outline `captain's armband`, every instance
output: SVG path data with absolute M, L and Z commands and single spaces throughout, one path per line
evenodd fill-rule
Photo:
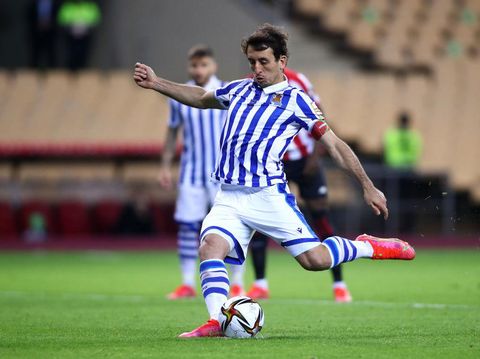
M 323 120 L 317 120 L 313 125 L 310 132 L 311 132 L 312 137 L 316 140 L 318 140 L 330 129 L 327 123 Z

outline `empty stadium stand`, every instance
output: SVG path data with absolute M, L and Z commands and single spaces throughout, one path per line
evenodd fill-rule
M 409 69 L 413 67 L 432 67 L 443 56 L 463 57 L 470 55 L 479 56 L 478 52 L 480 41 L 480 0 L 437 0 L 433 1 L 423 0 L 418 1 L 398 0 L 346 0 L 342 1 L 322 0 L 293 0 L 293 8 L 296 15 L 307 19 L 317 19 L 319 30 L 344 35 L 346 45 L 353 50 L 371 53 L 374 64 L 394 69 Z
M 22 234 L 29 229 L 32 213 L 42 213 L 47 232 L 67 236 L 82 236 L 92 233 L 108 234 L 113 231 L 123 204 L 127 200 L 130 186 L 140 184 L 150 192 L 157 231 L 175 231 L 171 215 L 176 190 L 164 191 L 157 184 L 158 160 L 166 130 L 167 101 L 156 93 L 137 90 L 129 70 L 89 70 L 77 73 L 63 71 L 35 72 L 30 70 L 0 71 L 0 237 Z M 316 26 L 318 31 L 335 35 L 329 41 L 340 42 L 356 56 L 367 54 L 372 66 L 369 71 L 358 70 L 341 72 L 311 70 L 305 71 L 320 96 L 329 122 L 333 129 L 367 155 L 381 156 L 385 131 L 395 123 L 397 115 L 403 111 L 409 112 L 424 141 L 423 154 L 419 169 L 422 174 L 447 174 L 454 189 L 467 192 L 480 204 L 480 167 L 476 165 L 480 156 L 478 141 L 480 126 L 478 94 L 480 90 L 480 0 L 416 0 L 292 0 L 295 16 Z M 355 195 L 354 187 L 341 171 L 329 170 L 330 198 L 333 205 L 350 206 Z M 82 198 L 83 188 L 96 189 L 96 193 Z M 84 187 L 71 191 L 75 182 L 81 182 Z
M 5 159 L 0 165 L 0 179 L 10 179 L 15 171 L 19 180 L 26 182 L 44 181 L 93 180 L 109 181 L 118 178 L 125 181 L 156 181 L 157 162 L 130 163 L 120 168 L 113 162 L 94 163 L 86 161 L 85 157 L 124 155 L 158 157 L 166 128 L 167 104 L 164 98 L 153 93 L 140 92 L 135 87 L 128 72 L 103 73 L 92 71 L 75 75 L 57 71 L 44 74 L 25 71 L 0 76 L 0 89 L 8 86 L 11 90 L 5 96 L 0 112 L 0 158 Z M 329 120 L 334 129 L 346 139 L 357 142 L 366 153 L 382 153 L 382 135 L 394 122 L 398 113 L 407 109 L 412 115 L 416 126 L 424 137 L 425 147 L 421 168 L 426 171 L 447 171 L 451 173 L 454 184 L 463 189 L 473 187 L 479 175 L 477 167 L 463 164 L 476 158 L 476 136 L 479 132 L 478 100 L 480 78 L 479 63 L 471 59 L 446 58 L 435 63 L 435 75 L 431 77 L 415 74 L 400 77 L 383 73 L 308 73 L 321 97 Z M 76 162 L 44 163 L 24 161 L 14 169 L 8 159 L 21 156 L 80 156 Z

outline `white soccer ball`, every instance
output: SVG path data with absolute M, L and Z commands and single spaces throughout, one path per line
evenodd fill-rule
M 250 338 L 256 336 L 262 328 L 264 324 L 264 313 L 262 308 L 257 302 L 246 296 L 236 296 L 226 301 L 221 308 L 221 311 L 219 317 L 219 322 L 223 332 L 226 337 L 235 338 Z

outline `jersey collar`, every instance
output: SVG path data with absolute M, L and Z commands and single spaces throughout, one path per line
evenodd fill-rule
M 267 95 L 274 94 L 272 93 L 280 92 L 284 90 L 289 86 L 288 81 L 286 76 L 284 74 L 284 81 L 281 82 L 267 87 L 263 88 L 264 93 Z

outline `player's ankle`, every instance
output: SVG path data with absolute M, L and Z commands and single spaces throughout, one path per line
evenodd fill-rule
M 347 286 L 345 282 L 341 281 L 336 281 L 333 283 L 333 287 L 334 289 L 337 288 L 347 288 Z
M 268 282 L 266 278 L 262 278 L 260 279 L 256 279 L 254 283 L 254 286 L 264 289 L 268 290 Z

